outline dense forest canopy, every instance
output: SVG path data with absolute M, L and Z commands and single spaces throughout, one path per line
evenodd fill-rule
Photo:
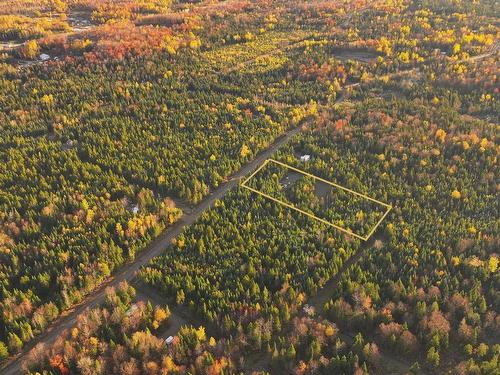
M 169 325 L 155 318 L 156 308 L 136 302 L 128 284 L 104 305 L 84 314 L 74 329 L 91 326 L 94 333 L 74 334 L 67 332 L 47 350 L 39 347 L 26 363 L 25 372 L 69 373 L 225 373 L 245 372 L 332 373 L 442 372 L 498 374 L 500 324 L 498 139 L 499 105 L 498 7 L 495 1 L 290 1 L 280 0 L 173 1 L 169 0 L 17 0 L 0 3 L 0 362 L 20 352 L 64 313 L 138 256 L 164 231 L 177 224 L 245 165 L 290 131 L 301 128 L 272 158 L 392 205 L 392 210 L 367 244 L 240 187 L 229 191 L 138 273 L 138 285 L 165 301 L 189 323 L 176 334 L 175 346 L 169 347 L 159 338 Z M 372 203 L 332 190 L 322 192 L 313 179 L 303 178 L 283 189 L 285 170 L 264 170 L 252 180 L 253 186 L 356 233 L 367 234 L 385 212 Z M 140 319 L 131 323 L 126 312 L 135 303 L 140 305 Z M 205 326 L 215 337 L 202 335 Z

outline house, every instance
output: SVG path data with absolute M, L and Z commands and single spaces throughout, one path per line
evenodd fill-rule
M 309 154 L 305 154 L 305 155 L 300 156 L 300 161 L 303 162 L 308 162 L 310 160 L 310 156 Z
M 50 59 L 50 55 L 42 53 L 42 54 L 39 55 L 39 59 L 42 61 L 46 61 Z
M 137 204 L 131 207 L 131 212 L 134 214 L 138 214 L 139 212 L 139 205 Z
M 165 341 L 166 344 L 169 345 L 173 342 L 174 338 L 173 336 L 169 336 Z

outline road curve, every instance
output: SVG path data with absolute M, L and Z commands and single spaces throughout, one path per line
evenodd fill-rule
M 252 161 L 244 165 L 225 182 L 221 184 L 189 212 L 185 213 L 175 224 L 167 229 L 142 251 L 138 253 L 135 259 L 121 267 L 110 279 L 103 283 L 95 290 L 86 296 L 81 303 L 66 311 L 50 325 L 48 329 L 25 345 L 21 353 L 0 368 L 0 375 L 17 375 L 21 373 L 21 365 L 28 352 L 38 344 L 43 343 L 49 346 L 61 334 L 63 330 L 71 327 L 75 324 L 77 316 L 83 313 L 85 309 L 96 307 L 104 301 L 106 287 L 116 287 L 120 282 L 132 280 L 140 268 L 148 263 L 153 258 L 161 254 L 172 240 L 178 236 L 186 226 L 190 225 L 196 221 L 204 211 L 210 208 L 216 200 L 223 198 L 232 188 L 239 184 L 239 180 L 253 170 L 295 135 L 299 133 L 301 126 L 297 126 L 290 129 L 276 139 L 269 148 L 260 152 Z

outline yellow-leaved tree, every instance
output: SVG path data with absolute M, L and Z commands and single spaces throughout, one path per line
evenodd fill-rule
M 19 54 L 21 58 L 32 60 L 36 59 L 38 57 L 40 49 L 37 41 L 35 40 L 30 40 L 23 44 L 19 51 Z

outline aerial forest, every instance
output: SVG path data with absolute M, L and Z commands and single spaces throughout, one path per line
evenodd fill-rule
M 443 374 L 498 374 L 500 349 L 500 211 L 499 156 L 500 86 L 498 80 L 500 36 L 498 5 L 494 0 L 289 1 L 281 0 L 184 1 L 180 0 L 18 0 L 0 4 L 0 365 L 21 362 L 18 373 L 35 374 Z M 49 341 L 46 335 L 78 306 L 88 306 Z M 283 164 L 267 163 L 242 185 L 244 181 L 269 158 Z

